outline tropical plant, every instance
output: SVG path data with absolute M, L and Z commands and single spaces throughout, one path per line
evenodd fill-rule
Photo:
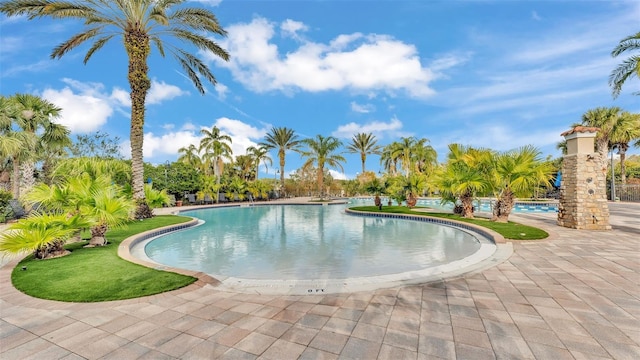
M 346 146 L 347 152 L 359 154 L 361 162 L 362 168 L 362 173 L 366 172 L 365 165 L 367 156 L 372 154 L 379 155 L 381 154 L 381 147 L 377 143 L 376 137 L 371 133 L 357 133 L 352 137 L 351 142 Z
M 206 94 L 201 80 L 201 76 L 215 86 L 216 79 L 206 64 L 196 56 L 175 45 L 178 42 L 163 42 L 163 38 L 173 37 L 183 43 L 192 44 L 200 50 L 206 51 L 225 60 L 229 59 L 229 54 L 208 36 L 213 35 L 226 36 L 226 32 L 221 26 L 213 13 L 203 8 L 179 7 L 186 1 L 128 0 L 117 1 L 103 0 L 70 1 L 10 0 L 0 3 L 0 11 L 8 16 L 27 15 L 29 19 L 48 17 L 55 19 L 78 19 L 84 21 L 85 27 L 82 31 L 54 48 L 51 54 L 51 58 L 60 58 L 68 52 L 91 40 L 95 40 L 88 50 L 84 58 L 84 64 L 111 39 L 121 36 L 128 59 L 128 78 L 130 86 L 131 112 L 131 125 L 130 135 L 133 197 L 139 207 L 148 207 L 144 202 L 143 151 L 143 133 L 146 97 L 151 85 L 148 75 L 148 60 L 152 43 L 158 49 L 158 53 L 164 57 L 166 50 L 172 54 L 201 94 Z
M 264 200 L 268 198 L 268 194 L 272 187 L 267 181 L 261 180 L 257 180 L 247 184 L 247 190 L 253 195 L 254 199 L 260 199 Z
M 489 180 L 491 189 L 496 199 L 493 209 L 493 214 L 492 221 L 503 222 L 507 222 L 515 201 L 516 197 L 529 197 L 540 183 L 548 183 L 552 177 L 552 169 L 549 162 L 544 161 L 541 157 L 541 152 L 535 147 L 529 145 L 516 149 L 498 154 L 492 158 Z
M 488 189 L 490 185 L 488 177 L 490 161 L 493 156 L 493 152 L 485 149 L 477 149 L 453 143 L 448 146 L 449 150 L 446 164 L 436 170 L 435 181 L 437 187 L 441 195 L 442 203 L 453 203 L 461 216 L 468 218 L 473 218 L 473 201 L 477 194 Z
M 247 154 L 252 157 L 255 164 L 255 179 L 258 180 L 259 168 L 261 162 L 265 165 L 265 172 L 268 172 L 268 168 L 267 163 L 272 166 L 272 160 L 268 153 L 269 149 L 264 145 L 259 145 L 257 146 L 251 146 L 247 148 Z
M 167 193 L 167 189 L 158 190 L 153 188 L 153 184 L 145 184 L 145 199 L 150 208 L 152 209 L 170 205 L 170 201 L 169 197 Z
M 384 182 L 377 178 L 374 178 L 369 181 L 364 183 L 362 187 L 369 194 L 382 195 L 385 191 L 385 186 Z
M 273 126 L 265 136 L 264 142 L 259 144 L 270 150 L 273 149 L 277 149 L 280 169 L 279 168 L 280 178 L 280 187 L 281 191 L 285 191 L 284 173 L 286 152 L 290 150 L 297 151 L 299 150 L 301 143 L 294 131 L 294 130 L 284 127 L 277 128 Z
M 35 184 L 34 174 L 36 162 L 43 159 L 47 149 L 50 154 L 71 144 L 69 137 L 69 130 L 62 125 L 52 122 L 52 120 L 60 116 L 62 110 L 50 102 L 39 97 L 29 94 L 16 94 L 7 100 L 11 109 L 9 113 L 14 127 L 20 130 L 16 133 L 11 134 L 7 137 L 19 142 L 20 147 L 11 152 L 13 167 L 13 194 L 16 199 L 20 197 L 20 186 L 29 189 Z
M 621 157 L 621 166 L 624 167 L 625 156 L 631 142 L 634 141 L 640 141 L 640 114 L 635 114 L 624 111 L 617 107 L 612 107 L 608 108 L 602 107 L 589 110 L 582 116 L 582 125 L 584 125 L 598 128 L 596 139 L 596 150 L 599 155 L 599 162 L 600 168 L 607 171 L 609 163 L 607 159 L 607 154 L 609 150 L 617 149 Z
M 610 75 L 609 80 L 609 85 L 611 86 L 614 99 L 620 94 L 623 85 L 628 79 L 633 77 L 640 78 L 640 32 L 623 38 L 613 50 L 611 54 L 614 58 L 624 53 L 638 52 L 636 54 L 631 56 L 625 60 L 614 69 Z M 640 95 L 640 91 L 633 94 L 636 95 Z
M 177 151 L 180 155 L 177 160 L 178 162 L 183 163 L 189 165 L 194 168 L 198 169 L 202 169 L 202 161 L 200 157 L 198 148 L 195 145 L 191 144 L 187 147 L 182 147 Z
M 243 179 L 247 181 L 255 179 L 256 174 L 256 170 L 255 161 L 253 157 L 247 154 L 248 155 L 240 155 L 236 156 L 235 160 L 233 163 L 233 168 L 235 173 L 234 175 Z
M 621 183 L 626 185 L 626 172 L 625 168 L 626 154 L 632 141 L 636 141 L 637 144 L 640 144 L 640 114 L 634 114 L 627 112 L 622 112 L 614 129 L 611 135 L 610 142 L 609 144 L 612 150 L 617 149 L 620 156 L 621 176 Z
M 324 184 L 324 171 L 326 166 L 337 168 L 344 172 L 341 162 L 345 162 L 345 158 L 342 155 L 335 153 L 342 145 L 341 141 L 332 136 L 326 137 L 317 134 L 315 138 L 308 138 L 301 141 L 307 145 L 307 149 L 301 151 L 302 157 L 307 159 L 302 166 L 304 168 L 316 164 L 317 184 L 319 193 L 321 198 L 324 198 L 325 193 Z
M 0 236 L 0 252 L 12 254 L 20 254 L 24 252 L 33 252 L 35 258 L 42 259 L 59 256 L 66 254 L 67 252 L 64 248 L 66 241 L 72 237 L 80 229 L 90 227 L 90 222 L 79 214 L 70 216 L 63 213 L 47 213 L 45 214 L 36 214 L 20 220 L 9 227 L 8 231 L 4 231 Z
M 203 154 L 202 158 L 205 165 L 205 174 L 208 174 L 207 169 L 213 169 L 213 174 L 216 178 L 216 184 L 220 185 L 220 179 L 223 171 L 224 159 L 232 160 L 232 150 L 230 145 L 232 141 L 231 137 L 227 135 L 223 135 L 215 125 L 211 130 L 203 129 L 201 130 L 201 134 L 205 136 L 201 140 L 199 149 Z M 216 196 L 216 203 L 218 200 Z
M 35 186 L 29 193 L 25 194 L 25 200 L 31 204 L 37 203 L 49 212 L 66 214 L 70 216 L 79 215 L 87 222 L 91 224 L 91 233 L 92 237 L 90 243 L 94 245 L 102 245 L 107 244 L 104 235 L 109 227 L 116 227 L 123 224 L 129 220 L 134 207 L 132 200 L 124 195 L 119 187 L 113 184 L 109 176 L 101 175 L 95 178 L 86 173 L 80 176 L 68 178 L 58 184 L 50 185 L 42 183 Z
M 60 182 L 66 179 L 83 176 L 84 173 L 94 179 L 102 176 L 106 176 L 114 183 L 118 185 L 123 186 L 130 184 L 130 166 L 126 161 L 112 158 L 84 157 L 74 157 L 65 159 L 59 162 L 53 171 L 51 176 L 54 184 Z

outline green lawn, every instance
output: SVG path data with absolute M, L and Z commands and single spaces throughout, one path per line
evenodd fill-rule
M 448 213 L 435 212 L 413 211 L 412 209 L 402 206 L 383 206 L 381 211 L 375 206 L 359 206 L 349 208 L 356 211 L 391 213 L 407 214 L 443 218 L 466 222 L 481 226 L 492 230 L 502 235 L 505 239 L 518 240 L 537 240 L 547 238 L 550 234 L 541 229 L 513 222 L 503 223 L 495 222 L 482 218 L 467 219 L 454 214 Z
M 29 256 L 19 263 L 12 273 L 12 280 L 15 287 L 21 291 L 34 297 L 61 301 L 84 302 L 95 302 L 135 298 L 164 292 L 180 288 L 193 283 L 196 279 L 192 277 L 169 272 L 156 270 L 126 261 L 117 256 L 117 250 L 120 243 L 129 236 L 159 227 L 186 222 L 191 219 L 186 217 L 167 215 L 130 223 L 125 227 L 109 231 L 107 235 L 108 245 L 104 247 L 90 248 L 82 248 L 87 242 L 75 243 L 68 246 L 72 253 L 63 257 L 45 260 L 36 260 Z M 28 270 L 21 270 L 24 266 Z

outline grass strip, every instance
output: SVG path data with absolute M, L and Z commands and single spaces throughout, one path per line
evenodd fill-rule
M 401 206 L 384 206 L 381 211 L 375 206 L 358 206 L 349 208 L 356 211 L 405 214 L 443 218 L 470 223 L 490 229 L 502 235 L 505 239 L 516 240 L 536 240 L 548 238 L 549 234 L 545 231 L 538 228 L 509 221 L 506 223 L 495 222 L 488 219 L 478 218 L 468 219 L 455 214 L 438 212 L 433 212 L 415 211 L 407 207 Z
M 12 282 L 17 289 L 33 297 L 70 302 L 95 302 L 128 299 L 156 294 L 184 287 L 197 280 L 193 277 L 165 271 L 156 270 L 123 260 L 117 254 L 118 245 L 127 237 L 152 229 L 185 222 L 191 219 L 180 216 L 166 215 L 140 221 L 134 221 L 121 228 L 110 230 L 106 235 L 109 244 L 103 247 L 83 248 L 87 241 L 69 244 L 66 249 L 73 251 L 70 255 L 46 260 L 37 260 L 30 256 L 21 261 L 12 272 Z M 28 270 L 22 270 L 24 266 Z

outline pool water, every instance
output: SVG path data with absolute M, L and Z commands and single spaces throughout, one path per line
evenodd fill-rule
M 557 212 L 559 204 L 551 202 L 516 202 L 513 207 L 512 211 L 517 213 L 524 212 Z M 453 209 L 453 204 L 441 204 L 440 199 L 418 199 L 416 206 L 421 206 L 430 207 L 439 210 L 449 210 Z M 482 199 L 484 200 L 474 201 L 473 204 L 477 211 L 486 212 L 492 212 L 492 204 L 491 200 Z M 366 198 L 356 198 L 348 200 L 355 205 L 373 205 L 373 198 L 368 199 Z M 387 198 L 383 198 L 383 204 L 386 204 L 388 200 Z M 398 205 L 394 200 L 393 205 Z
M 452 227 L 423 222 L 398 219 L 352 216 L 344 212 L 345 207 L 354 205 L 275 205 L 269 206 L 234 207 L 195 210 L 181 213 L 204 220 L 203 225 L 164 235 L 146 244 L 145 253 L 152 261 L 169 266 L 204 272 L 215 277 L 230 277 L 250 279 L 339 279 L 394 274 L 423 269 L 448 263 L 468 257 L 480 249 L 480 241 L 471 233 Z

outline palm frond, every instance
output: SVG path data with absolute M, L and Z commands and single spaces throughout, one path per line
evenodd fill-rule
M 109 35 L 111 36 L 106 36 L 99 39 L 98 39 L 88 51 L 85 56 L 84 61 L 83 59 L 84 64 L 86 64 L 94 53 L 102 48 L 114 35 Z
M 614 98 L 617 97 L 620 93 L 622 89 L 622 85 L 626 82 L 627 79 L 634 76 L 639 77 L 640 75 L 640 55 L 636 55 L 629 58 L 624 61 L 615 68 L 612 72 L 609 77 L 609 84 L 612 88 Z
M 55 47 L 50 56 L 52 58 L 60 58 L 69 51 L 75 48 L 83 43 L 99 34 L 101 27 L 96 27 L 90 29 L 86 31 L 75 35 L 63 43 Z

